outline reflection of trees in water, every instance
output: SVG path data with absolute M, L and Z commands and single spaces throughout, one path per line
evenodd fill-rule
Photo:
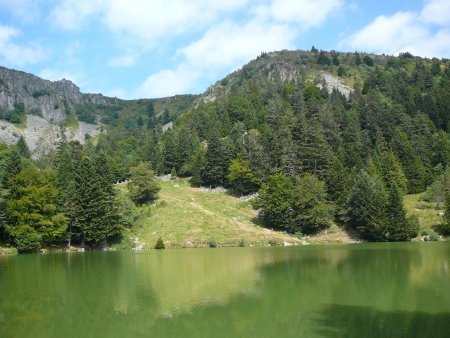
M 383 311 L 368 307 L 356 306 L 330 305 L 317 314 L 315 329 L 314 331 L 323 337 L 332 338 L 338 337 L 353 338 L 357 338 L 404 337 L 412 337 L 424 338 L 422 337 L 445 338 L 450 337 L 450 312 L 433 314 L 415 311 Z
M 434 312 L 436 325 L 440 325 L 442 315 L 447 321 L 450 295 L 445 292 L 449 278 L 443 268 L 449 261 L 448 244 L 415 245 L 411 243 L 401 244 L 374 244 L 328 247 L 276 248 L 258 248 L 171 250 L 163 252 L 97 252 L 68 255 L 26 255 L 0 260 L 0 337 L 23 336 L 32 331 L 37 336 L 106 336 L 111 337 L 160 335 L 165 336 L 221 336 L 296 337 L 317 334 L 317 327 L 323 324 L 326 330 L 338 330 L 340 320 L 345 334 L 351 327 L 346 328 L 346 319 L 341 316 L 334 320 L 338 305 L 349 316 L 355 316 L 354 324 L 374 318 L 374 325 L 385 323 L 385 329 L 396 323 L 387 317 L 393 313 L 407 330 L 408 318 L 424 321 Z M 368 311 L 359 317 L 355 309 Z

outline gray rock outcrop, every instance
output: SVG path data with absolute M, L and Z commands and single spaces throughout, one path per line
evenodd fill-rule
M 21 104 L 26 115 L 26 121 L 25 126 L 19 126 L 0 119 L 0 141 L 10 144 L 16 143 L 19 137 L 23 135 L 34 156 L 38 157 L 53 148 L 59 139 L 61 131 L 60 124 L 66 120 L 68 114 L 73 111 L 77 105 L 104 105 L 108 104 L 107 98 L 100 94 L 83 94 L 77 86 L 69 80 L 51 81 L 45 80 L 31 74 L 6 68 L 0 66 L 0 114 L 4 115 L 8 112 L 14 110 L 17 104 Z M 84 142 L 85 135 L 96 136 L 100 131 L 100 125 L 89 124 L 79 121 L 77 128 L 68 128 L 66 132 L 68 139 Z

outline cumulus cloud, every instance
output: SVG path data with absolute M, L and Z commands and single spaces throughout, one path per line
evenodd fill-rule
M 323 24 L 326 19 L 332 12 L 337 10 L 343 6 L 343 0 L 323 0 L 319 1 L 301 0 L 291 1 L 293 0 L 273 0 L 261 5 L 255 10 L 260 16 L 274 20 L 278 22 L 293 23 L 301 24 L 301 27 L 306 30 L 312 27 L 317 27 Z
M 219 75 L 236 69 L 262 52 L 284 49 L 295 48 L 294 42 L 301 32 L 314 27 L 320 26 L 332 12 L 342 6 L 342 0 L 327 0 L 312 2 L 302 0 L 293 2 L 288 0 L 275 0 L 271 1 L 259 1 L 257 6 L 251 6 L 247 8 L 249 18 L 240 21 L 225 19 L 208 27 L 199 39 L 191 42 L 177 51 L 178 66 L 163 70 L 149 76 L 138 90 L 141 96 L 165 96 L 192 91 L 198 79 L 205 78 L 215 79 Z
M 104 0 L 91 0 L 87 1 L 69 0 L 63 0 L 56 5 L 50 14 L 49 19 L 52 24 L 60 28 L 67 30 L 82 30 L 88 21 L 94 14 L 98 14 L 101 10 L 104 3 Z
M 450 24 L 450 1 L 446 0 L 429 0 L 425 2 L 425 5 L 421 13 L 421 17 L 425 22 L 440 25 L 446 25 Z
M 342 41 L 341 45 L 350 47 L 354 49 L 370 52 L 375 52 L 391 54 L 395 55 L 399 53 L 408 51 L 416 55 L 428 57 L 448 57 L 450 54 L 450 5 L 448 1 L 436 0 L 426 1 L 421 13 L 411 12 L 398 12 L 391 16 L 379 16 L 372 22 L 346 39 Z M 429 24 L 434 24 L 433 28 Z
M 14 41 L 14 39 L 20 36 L 21 32 L 16 28 L 8 26 L 0 25 L 0 62 L 8 66 L 24 66 L 22 65 L 37 63 L 45 58 L 45 51 L 39 44 L 35 43 L 20 44 Z
M 180 65 L 175 69 L 169 69 L 163 70 L 151 75 L 140 85 L 135 94 L 137 97 L 163 97 L 186 93 L 199 78 L 203 74 L 199 71 L 194 69 L 188 68 L 184 65 Z
M 296 35 L 294 31 L 287 25 L 269 25 L 256 21 L 252 21 L 241 26 L 232 22 L 225 22 L 212 27 L 198 40 L 181 49 L 179 52 L 186 60 L 189 64 L 198 68 L 215 66 L 224 67 L 244 62 L 264 51 L 269 51 L 293 47 L 293 41 Z
M 312 28 L 321 26 L 332 14 L 344 7 L 344 0 L 256 0 L 229 0 L 225 1 L 209 0 L 132 0 L 93 0 L 89 1 L 69 0 L 61 0 L 54 8 L 50 15 L 51 22 L 59 28 L 67 30 L 80 30 L 88 26 L 93 18 L 110 32 L 119 46 L 128 51 L 111 59 L 106 63 L 111 67 L 132 67 L 143 54 L 170 44 L 173 41 L 185 41 L 185 45 L 179 48 L 173 61 L 173 66 L 150 75 L 137 90 L 138 95 L 151 96 L 164 96 L 177 93 L 191 91 L 199 79 L 211 78 L 237 68 L 262 52 L 295 47 L 294 41 L 302 33 Z

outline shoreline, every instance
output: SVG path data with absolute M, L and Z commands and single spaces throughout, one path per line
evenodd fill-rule
M 206 243 L 195 245 L 186 246 L 168 243 L 165 249 L 169 250 L 180 249 L 231 248 L 245 247 L 248 248 L 279 247 L 319 246 L 340 245 L 362 244 L 383 243 L 395 243 L 393 242 L 369 242 L 361 240 L 347 241 L 340 241 L 324 240 L 313 238 L 308 238 L 310 241 L 300 240 L 296 244 L 290 243 L 277 244 L 277 243 L 262 245 L 255 244 L 245 245 L 239 245 L 239 243 L 216 243 L 216 246 L 211 246 Z M 85 247 L 85 248 L 73 246 L 69 247 L 65 246 L 57 247 L 45 247 L 33 252 L 29 252 L 29 254 L 69 253 L 80 253 L 96 251 L 103 251 L 107 252 L 114 251 L 151 251 L 158 250 L 151 246 L 127 247 L 120 247 L 120 245 L 115 246 L 103 247 L 105 248 Z M 0 255 L 18 255 L 19 253 L 15 247 L 0 247 Z M 449 241 L 449 238 L 444 238 L 437 241 L 429 241 L 423 238 L 424 236 L 414 239 L 408 242 L 415 243 L 440 242 Z

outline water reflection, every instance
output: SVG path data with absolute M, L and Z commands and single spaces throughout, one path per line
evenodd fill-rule
M 333 338 L 341 337 L 350 338 L 358 338 L 363 337 L 367 338 L 392 337 L 420 337 L 447 338 L 449 335 L 450 313 L 439 313 L 433 314 L 417 311 L 383 311 L 372 308 L 355 306 L 330 305 L 318 314 L 316 329 L 317 333 L 322 337 Z
M 383 332 L 415 332 L 414 322 L 430 322 L 444 330 L 443 323 L 450 312 L 449 274 L 450 246 L 446 243 L 419 244 L 401 243 L 397 244 L 377 244 L 325 247 L 168 250 L 161 252 L 97 252 L 81 254 L 27 255 L 12 257 L 0 257 L 0 337 L 54 337 L 104 336 L 117 337 L 181 336 L 186 337 L 217 336 L 222 337 L 245 336 L 323 337 L 370 336 L 356 324 L 372 321 L 367 329 L 378 337 Z M 427 324 L 421 332 L 426 333 L 432 327 Z M 400 328 L 391 328 L 399 322 Z

